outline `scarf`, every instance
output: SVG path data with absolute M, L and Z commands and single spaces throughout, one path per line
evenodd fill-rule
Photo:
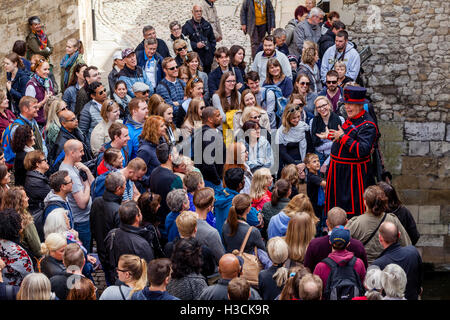
M 264 8 L 266 1 L 264 0 L 254 0 L 254 3 L 259 6 L 262 14 L 264 15 Z
M 297 142 L 299 143 L 299 148 L 302 159 L 305 159 L 307 146 L 307 140 L 306 142 L 305 132 L 309 130 L 309 125 L 303 121 L 299 121 L 298 125 L 295 127 L 291 127 L 289 131 L 286 134 L 284 125 L 280 127 L 277 132 L 277 138 L 276 140 L 278 144 L 288 145 L 288 143 Z
M 45 78 L 45 79 L 41 77 L 36 73 L 32 76 L 35 78 L 39 85 L 40 85 L 45 88 L 46 91 L 49 91 L 50 85 L 50 80 L 49 78 Z
M 73 65 L 77 59 L 79 55 L 79 52 L 77 51 L 71 56 L 70 57 L 67 53 L 62 59 L 60 65 L 61 68 L 64 69 L 64 86 L 68 86 L 67 85 L 69 81 L 69 76 L 70 70 Z
M 40 46 L 40 50 L 44 50 L 47 46 L 48 42 L 47 35 L 43 32 L 42 28 L 39 32 L 32 31 L 35 35 L 38 41 Z

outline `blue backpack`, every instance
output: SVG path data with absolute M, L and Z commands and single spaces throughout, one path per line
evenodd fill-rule
M 275 97 L 275 107 L 274 109 L 277 120 L 277 125 L 278 127 L 281 122 L 281 118 L 285 108 L 288 103 L 288 99 L 284 97 L 282 91 L 278 86 L 274 85 L 264 85 L 266 86 L 262 86 L 266 89 L 264 92 L 262 98 L 262 102 L 266 101 L 267 97 L 267 93 L 268 91 L 272 91 L 274 93 Z
M 14 122 L 8 125 L 2 134 L 2 145 L 4 150 L 4 154 L 5 162 L 10 165 L 13 165 L 16 156 L 14 152 L 12 151 L 11 144 L 12 141 L 11 132 L 13 128 L 14 127 L 18 125 L 23 125 L 27 124 L 20 118 L 17 118 Z

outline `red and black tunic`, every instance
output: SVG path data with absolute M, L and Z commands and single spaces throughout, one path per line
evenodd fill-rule
M 363 111 L 353 118 L 347 120 L 342 126 L 344 134 L 341 140 L 333 143 L 331 151 L 331 159 L 328 172 L 327 181 L 325 205 L 325 213 L 335 206 L 339 207 L 345 210 L 350 217 L 362 214 L 364 210 L 363 194 L 367 184 L 367 175 L 369 171 L 370 161 L 370 157 L 377 135 L 377 126 L 369 114 L 363 110 Z

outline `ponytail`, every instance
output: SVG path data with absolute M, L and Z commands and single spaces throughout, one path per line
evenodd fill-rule
M 236 208 L 233 206 L 232 206 L 229 211 L 229 213 L 226 221 L 228 224 L 230 228 L 230 231 L 229 236 L 234 236 L 237 231 L 238 226 L 238 222 Z
M 234 236 L 237 230 L 238 226 L 238 216 L 242 216 L 245 212 L 251 205 L 252 200 L 248 194 L 238 194 L 233 198 L 232 203 L 232 207 L 230 208 L 228 216 L 226 221 L 228 224 L 230 228 L 230 232 L 229 236 Z
M 135 292 L 142 290 L 147 286 L 147 264 L 145 260 L 146 259 L 140 258 L 140 265 L 141 267 L 139 280 L 138 278 L 134 286 L 134 287 L 131 291 L 129 296 L 130 296 Z
M 287 180 L 283 179 L 279 179 L 275 184 L 272 194 L 271 202 L 272 206 L 276 206 L 278 203 L 280 199 L 287 197 L 288 194 L 291 189 L 291 183 Z

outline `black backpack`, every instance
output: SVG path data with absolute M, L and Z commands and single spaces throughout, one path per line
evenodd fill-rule
M 363 287 L 359 276 L 354 269 L 354 266 L 356 262 L 356 258 L 354 255 L 351 260 L 347 264 L 342 266 L 340 265 L 330 258 L 326 258 L 321 260 L 331 268 L 330 272 L 328 277 L 324 294 L 324 299 L 329 300 L 350 300 L 355 297 L 362 296 L 365 291 Z

